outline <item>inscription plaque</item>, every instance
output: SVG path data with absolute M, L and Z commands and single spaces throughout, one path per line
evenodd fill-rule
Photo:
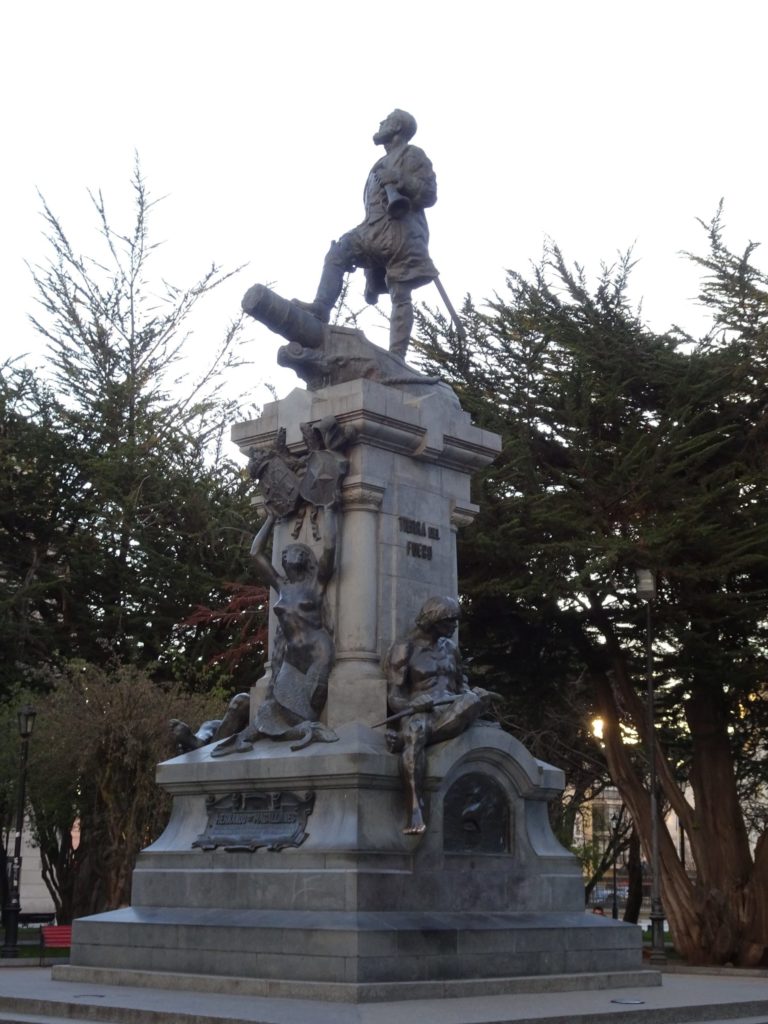
M 463 774 L 450 788 L 444 797 L 443 842 L 445 853 L 505 853 L 510 851 L 510 813 L 508 799 L 503 789 L 496 780 L 480 772 Z
M 264 847 L 271 851 L 300 846 L 308 836 L 306 829 L 307 820 L 313 809 L 315 793 L 307 793 L 302 797 L 290 792 L 266 792 L 250 793 L 238 792 L 219 797 L 209 796 L 206 800 L 208 823 L 204 832 L 191 845 L 206 850 L 222 847 L 227 852 L 249 852 Z
M 409 535 L 428 538 L 432 540 L 440 540 L 440 534 L 439 529 L 420 520 L 400 516 L 398 520 L 400 532 Z M 409 540 L 406 545 L 406 553 L 412 557 L 428 560 L 432 559 L 433 550 L 431 545 Z

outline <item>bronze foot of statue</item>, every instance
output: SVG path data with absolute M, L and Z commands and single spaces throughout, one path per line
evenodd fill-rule
M 416 808 L 412 813 L 410 822 L 403 830 L 403 834 L 414 834 L 418 835 L 423 834 L 426 830 L 426 825 L 420 808 Z
M 308 302 L 299 300 L 295 298 L 291 300 L 292 304 L 310 314 L 323 323 L 329 323 L 330 317 L 330 310 L 324 305 L 316 301 Z
M 253 744 L 254 734 L 248 729 L 235 734 L 219 742 L 210 752 L 210 756 L 215 758 L 229 755 L 231 753 L 248 751 L 253 749 Z

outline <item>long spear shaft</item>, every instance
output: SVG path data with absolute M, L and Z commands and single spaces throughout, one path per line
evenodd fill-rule
M 418 708 L 409 707 L 388 717 L 372 726 L 372 728 L 380 727 L 410 716 L 417 712 Z M 432 707 L 453 703 L 457 696 L 448 697 L 432 702 Z
M 457 313 L 449 298 L 439 277 L 435 277 L 434 281 L 442 300 L 447 309 L 456 328 L 458 336 L 462 342 L 466 344 L 467 340 L 466 333 Z
M 375 724 L 370 728 L 375 728 L 380 727 L 410 716 L 419 711 L 419 708 L 409 707 L 386 718 L 380 722 Z M 463 694 L 457 694 L 452 696 L 439 699 L 432 702 L 432 707 L 435 707 L 452 703 Z M 499 694 L 493 691 L 485 691 L 492 701 L 503 701 L 503 697 Z

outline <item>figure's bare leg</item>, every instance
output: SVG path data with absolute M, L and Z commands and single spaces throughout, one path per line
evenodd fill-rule
M 426 771 L 427 716 L 423 714 L 415 714 L 410 717 L 402 730 L 403 748 L 401 759 L 401 767 L 405 789 L 408 823 L 403 830 L 403 834 L 422 834 L 426 829 L 423 811 L 423 787 Z
M 487 691 L 478 688 L 460 695 L 455 701 L 444 709 L 437 708 L 438 713 L 431 724 L 430 743 L 437 743 L 456 737 L 466 730 L 473 722 L 487 711 L 491 703 L 491 698 Z
M 215 745 L 210 753 L 210 757 L 219 757 L 226 756 L 232 753 L 247 751 L 253 749 L 253 743 L 262 738 L 262 734 L 253 726 L 249 726 L 248 728 L 225 739 Z
M 247 728 L 250 717 L 250 694 L 241 692 L 231 699 L 226 713 L 211 740 L 220 740 L 238 733 Z

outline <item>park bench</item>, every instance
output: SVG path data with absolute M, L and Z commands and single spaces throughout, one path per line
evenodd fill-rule
M 55 920 L 55 912 L 35 913 L 37 912 L 21 912 L 19 915 L 19 927 L 27 927 L 52 924 Z
M 43 925 L 40 930 L 40 934 L 41 952 L 47 949 L 60 948 L 68 948 L 71 946 L 72 932 L 72 925 Z

